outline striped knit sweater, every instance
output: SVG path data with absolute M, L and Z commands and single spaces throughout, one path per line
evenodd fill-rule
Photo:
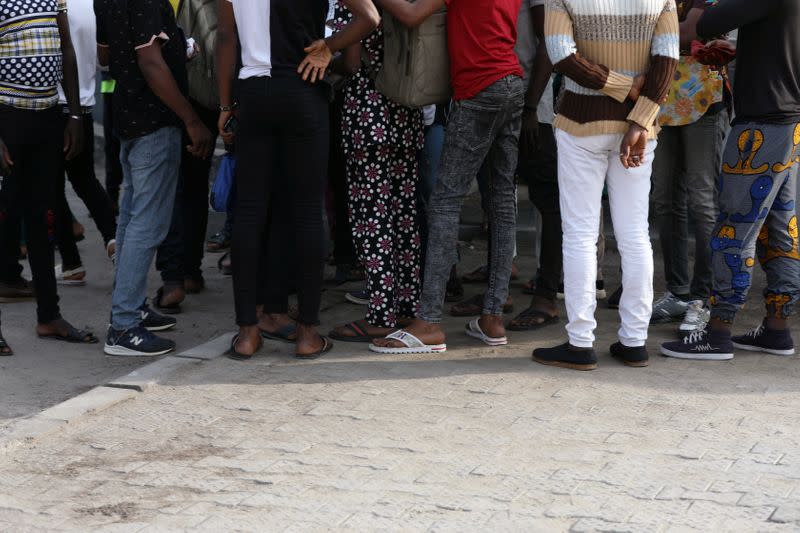
M 679 28 L 675 0 L 547 0 L 545 30 L 547 50 L 555 69 L 565 76 L 564 89 L 554 126 L 573 135 L 584 136 L 626 132 L 630 121 L 647 128 L 652 138 L 656 135 L 655 123 L 662 101 L 668 92 L 679 57 Z M 645 74 L 645 82 L 637 102 L 628 99 L 634 76 Z

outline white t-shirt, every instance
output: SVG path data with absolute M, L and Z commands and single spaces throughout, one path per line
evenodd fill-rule
M 76 56 L 78 69 L 80 94 L 80 105 L 86 107 L 91 107 L 95 105 L 96 76 L 97 63 L 96 46 L 96 22 L 93 7 L 93 0 L 69 0 L 67 12 L 71 37 Z M 58 86 L 60 104 L 66 104 L 66 98 L 60 85 Z
M 269 0 L 227 0 L 232 3 L 241 47 L 242 68 L 239 73 L 239 79 L 270 76 L 272 70 L 270 24 L 271 5 Z

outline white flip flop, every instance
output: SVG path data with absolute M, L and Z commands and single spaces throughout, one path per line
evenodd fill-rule
M 446 344 L 428 345 L 424 344 L 420 339 L 404 330 L 400 330 L 386 336 L 387 339 L 397 340 L 405 345 L 405 348 L 389 347 L 383 347 L 370 344 L 369 348 L 372 352 L 384 354 L 393 354 L 397 355 L 410 354 L 420 354 L 446 352 Z
M 65 286 L 82 286 L 86 285 L 85 277 L 80 279 L 67 279 L 78 274 L 86 274 L 86 269 L 82 266 L 72 270 L 63 270 L 63 265 L 60 264 L 55 267 L 55 276 L 57 284 Z
M 471 337 L 479 340 L 491 347 L 507 345 L 508 344 L 508 340 L 506 336 L 496 338 L 490 337 L 484 333 L 480 327 L 479 318 L 475 318 L 466 325 L 465 333 Z

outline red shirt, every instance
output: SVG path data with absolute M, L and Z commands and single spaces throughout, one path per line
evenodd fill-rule
M 493 83 L 511 74 L 522 77 L 523 73 L 514 49 L 517 38 L 517 20 L 519 15 L 521 0 L 446 0 L 447 8 L 447 22 L 451 77 L 455 100 L 462 100 L 471 98 Z

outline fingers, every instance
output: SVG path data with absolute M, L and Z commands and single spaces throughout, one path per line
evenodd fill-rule
M 627 142 L 627 138 L 623 140 L 623 143 L 620 150 L 620 157 L 622 165 L 626 169 L 630 169 L 630 161 L 629 161 L 631 153 L 630 146 Z

